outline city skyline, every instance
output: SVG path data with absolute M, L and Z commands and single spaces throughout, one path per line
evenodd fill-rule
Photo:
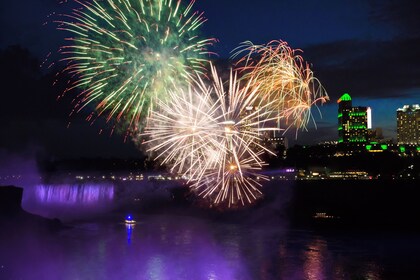
M 292 48 L 303 49 L 302 57 L 309 62 L 331 98 L 330 102 L 320 108 L 323 118 L 313 109 L 318 129 L 310 125 L 309 132 L 300 132 L 296 141 L 293 133 L 286 135 L 292 143 L 311 144 L 329 140 L 337 140 L 337 98 L 347 92 L 354 98 L 354 106 L 372 107 L 373 128 L 381 127 L 386 138 L 396 138 L 396 110 L 404 105 L 419 104 L 420 77 L 418 68 L 420 57 L 415 48 L 420 41 L 420 37 L 416 31 L 419 21 L 417 14 L 420 5 L 407 1 L 397 6 L 393 1 L 381 2 L 353 1 L 351 5 L 340 2 L 319 1 L 316 5 L 310 1 L 302 1 L 298 4 L 291 1 L 265 1 L 263 5 L 255 5 L 253 1 L 216 1 L 197 1 L 196 8 L 203 12 L 208 21 L 203 25 L 203 34 L 216 37 L 219 41 L 211 50 L 220 55 L 214 59 L 223 61 L 230 56 L 230 51 L 246 40 L 264 44 L 276 38 L 287 41 Z M 108 156 L 119 155 L 126 156 L 139 153 L 132 143 L 123 143 L 122 136 L 98 135 L 99 125 L 91 127 L 82 120 L 86 115 L 79 115 L 67 130 L 68 119 L 65 105 L 54 100 L 60 92 L 53 88 L 47 94 L 39 92 L 34 104 L 25 105 L 19 98 L 32 99 L 28 91 L 21 96 L 4 95 L 6 104 L 21 104 L 31 117 L 22 117 L 12 108 L 4 108 L 3 121 L 9 129 L 12 139 L 2 145 L 5 149 L 22 150 L 35 146 L 57 156 L 90 156 L 101 155 Z M 59 4 L 60 1 L 31 1 L 25 0 L 18 3 L 2 3 L 2 18 L 0 47 L 3 51 L 8 46 L 17 44 L 29 50 L 41 62 L 50 51 L 54 52 L 60 42 L 61 33 L 55 31 L 52 22 L 54 10 L 58 13 L 72 4 Z M 52 106 L 62 113 L 46 117 L 44 112 Z M 41 124 L 38 129 L 33 129 L 35 123 Z M 17 129 L 16 118 L 21 118 Z M 14 19 L 19 14 L 19 20 Z M 50 94 L 56 90 L 55 95 Z

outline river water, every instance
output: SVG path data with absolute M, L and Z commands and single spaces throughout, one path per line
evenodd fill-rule
M 99 217 L 67 222 L 70 227 L 56 232 L 39 231 L 23 226 L 16 230 L 1 230 L 0 239 L 0 279 L 41 279 L 45 280 L 108 279 L 275 279 L 420 279 L 420 264 L 418 255 L 420 251 L 420 237 L 415 233 L 362 231 L 314 231 L 307 228 L 294 228 L 289 226 L 287 222 L 261 223 L 242 221 L 228 222 L 215 219 L 193 217 L 187 213 L 168 213 L 152 214 L 132 213 L 138 223 L 134 226 L 127 226 L 123 223 L 124 213 L 113 211 Z M 90 189 L 77 186 L 79 194 L 60 192 L 49 192 L 43 188 L 34 198 L 39 200 L 51 209 L 51 205 L 62 199 L 76 201 L 81 204 L 99 203 L 103 200 L 108 201 L 113 193 L 107 185 L 106 192 L 94 186 Z M 75 209 L 80 210 L 80 205 L 75 205 Z M 49 197 L 52 201 L 44 201 Z

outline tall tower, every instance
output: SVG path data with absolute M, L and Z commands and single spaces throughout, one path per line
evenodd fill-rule
M 350 115 L 350 127 L 349 132 L 350 134 L 349 143 L 367 143 L 369 137 L 368 136 L 368 107 L 352 107 L 352 109 L 349 115 Z
M 347 93 L 345 93 L 337 102 L 339 107 L 338 108 L 338 129 L 339 143 L 348 143 L 349 137 L 350 139 L 349 128 L 349 115 L 352 109 L 352 101 L 351 96 Z
M 420 106 L 417 104 L 413 105 L 406 105 L 402 108 L 397 109 L 397 138 L 398 144 L 416 144 L 416 145 L 420 144 Z
M 339 143 L 343 143 L 347 144 L 354 143 L 352 144 L 365 143 L 368 141 L 368 126 L 371 126 L 370 121 L 370 108 L 366 107 L 352 107 L 352 100 L 350 95 L 346 92 L 338 101 L 339 106 L 338 111 L 338 129 Z

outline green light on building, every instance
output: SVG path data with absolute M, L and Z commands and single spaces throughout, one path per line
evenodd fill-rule
M 352 100 L 350 95 L 348 93 L 344 93 L 346 94 L 342 95 L 338 101 L 339 104 L 341 101 L 350 101 Z
M 406 148 L 403 146 L 398 147 L 400 148 L 400 152 L 403 153 L 407 152 L 406 151 Z
M 368 128 L 364 125 L 352 125 L 354 126 L 350 126 L 350 129 L 358 130 L 359 129 L 364 129 Z
M 355 138 L 351 138 L 350 137 L 349 142 L 355 143 L 359 143 L 366 142 L 366 139 L 363 137 L 357 137 Z
M 348 116 L 366 116 L 367 113 L 365 112 L 352 112 L 348 114 L 350 115 Z
M 366 150 L 370 151 L 372 149 L 372 145 L 366 145 Z
M 384 144 L 382 145 L 381 146 L 382 150 L 387 150 L 388 148 L 389 147 L 385 144 Z
M 344 115 L 341 113 L 340 113 L 338 114 L 338 118 L 340 118 Z
M 420 152 L 420 146 L 418 147 L 417 148 L 417 152 Z
M 341 126 L 337 128 L 339 129 L 337 130 L 343 130 L 343 127 Z

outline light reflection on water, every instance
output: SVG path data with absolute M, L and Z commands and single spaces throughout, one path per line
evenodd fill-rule
M 319 280 L 324 279 L 324 275 L 325 273 L 323 269 L 326 262 L 324 258 L 325 254 L 327 250 L 325 241 L 321 240 L 317 238 L 311 242 L 308 246 L 305 256 L 304 269 L 305 278 L 309 280 Z
M 403 246 L 409 245 L 410 241 L 399 247 L 392 247 L 388 257 L 382 256 L 383 251 L 377 249 L 388 246 L 389 239 L 376 240 L 375 236 L 362 236 L 357 240 L 349 241 L 344 238 L 320 236 L 309 231 L 287 230 L 275 225 L 262 227 L 220 223 L 180 216 L 143 216 L 135 217 L 139 223 L 134 226 L 127 226 L 121 222 L 123 218 L 117 217 L 104 221 L 94 221 L 76 224 L 71 228 L 56 233 L 40 234 L 26 230 L 19 231 L 13 236 L 0 236 L 0 279 L 128 279 L 306 279 L 310 280 L 329 279 L 394 279 L 386 276 L 386 270 L 394 270 L 392 266 L 402 262 L 411 269 L 416 269 L 415 265 L 403 259 L 398 259 L 398 255 L 407 253 Z

